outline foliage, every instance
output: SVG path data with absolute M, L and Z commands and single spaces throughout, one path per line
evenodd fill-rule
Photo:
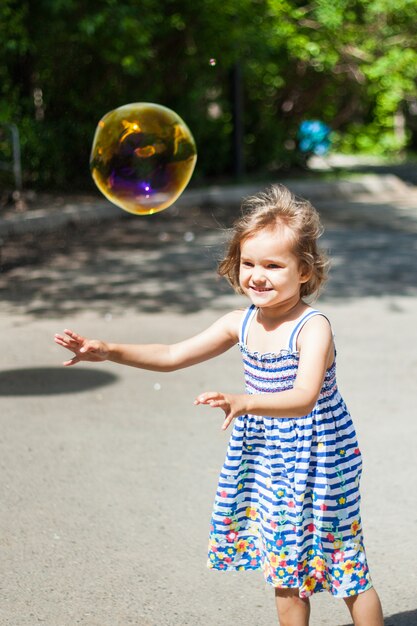
M 247 169 L 254 172 L 289 167 L 300 158 L 296 147 L 298 126 L 303 119 L 321 119 L 332 128 L 339 149 L 385 153 L 405 147 L 411 132 L 403 129 L 404 118 L 412 123 L 417 110 L 417 40 L 414 31 L 417 0 L 319 0 L 309 4 L 301 0 L 207 0 L 201 3 L 189 0 L 103 0 L 99 3 L 88 0 L 1 0 L 0 15 L 0 121 L 15 122 L 20 128 L 26 183 L 39 186 L 81 186 L 89 182 L 89 152 L 96 124 L 103 114 L 119 105 L 137 101 L 157 102 L 176 110 L 191 128 L 198 146 L 199 160 L 195 177 L 227 175 L 232 171 L 233 102 L 230 77 L 237 64 L 242 67 L 244 86 L 244 144 Z

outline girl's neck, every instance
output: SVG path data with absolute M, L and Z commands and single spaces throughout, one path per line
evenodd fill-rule
M 283 322 L 297 319 L 308 307 L 301 298 L 298 298 L 294 301 L 289 301 L 277 307 L 269 309 L 268 307 L 262 308 L 258 308 L 257 318 L 259 323 L 260 323 L 265 327 L 277 326 Z

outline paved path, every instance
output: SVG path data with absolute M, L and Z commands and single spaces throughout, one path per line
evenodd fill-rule
M 121 341 L 174 341 L 202 329 L 224 311 L 243 303 L 213 273 L 222 242 L 214 222 L 229 223 L 235 210 L 191 210 L 184 216 L 174 211 L 149 218 L 126 218 L 43 235 L 36 240 L 23 234 L 0 279 L 0 326 L 3 348 L 0 358 L 0 393 L 2 400 L 0 443 L 0 535 L 2 574 L 0 586 L 0 624 L 14 626 L 75 626 L 202 626 L 238 624 L 242 626 L 269 626 L 276 623 L 271 590 L 264 585 L 261 574 L 217 574 L 205 569 L 206 542 L 211 505 L 228 438 L 220 429 L 221 417 L 191 403 L 198 392 L 210 388 L 242 389 L 240 357 L 235 349 L 213 361 L 179 373 L 162 375 L 108 364 L 66 370 L 59 366 L 64 356 L 52 342 L 53 332 L 71 325 L 83 333 Z M 339 384 L 355 419 L 365 459 L 362 485 L 364 526 L 373 578 L 383 600 L 387 626 L 415 626 L 417 619 L 415 550 L 417 490 L 413 463 L 417 430 L 415 411 L 417 286 L 416 279 L 415 194 L 394 194 L 317 201 L 327 226 L 324 242 L 333 255 L 333 275 L 319 305 L 333 320 L 338 350 Z M 343 605 L 323 594 L 313 600 L 312 626 L 344 626 L 350 623 Z

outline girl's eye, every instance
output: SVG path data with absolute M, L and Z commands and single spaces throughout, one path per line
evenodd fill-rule
M 279 269 L 281 266 L 277 264 L 271 263 L 272 264 L 268 264 L 268 268 L 271 269 Z
M 252 263 L 249 261 L 242 261 L 241 263 L 243 267 L 253 267 L 253 263 Z

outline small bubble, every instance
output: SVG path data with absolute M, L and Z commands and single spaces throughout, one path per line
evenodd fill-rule
M 216 66 L 217 62 L 215 58 L 210 58 L 209 63 L 209 65 L 213 67 Z
M 155 391 L 159 391 L 161 389 L 161 385 L 159 383 L 155 383 L 153 387 Z
M 193 241 L 195 238 L 194 232 L 188 231 L 184 233 L 184 241 L 189 242 Z
M 109 322 L 112 321 L 112 314 L 110 313 L 106 313 L 104 316 L 105 321 Z

